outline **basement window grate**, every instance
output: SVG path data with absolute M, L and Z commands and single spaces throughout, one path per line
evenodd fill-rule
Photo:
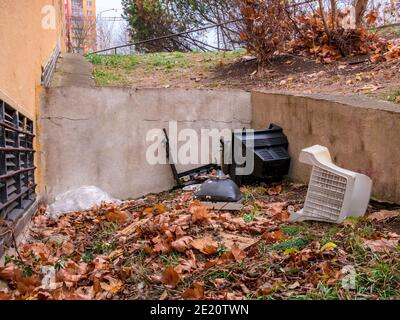
M 17 111 L 4 101 L 0 100 L 0 220 L 7 220 L 16 222 L 33 203 L 36 200 L 34 170 L 35 172 L 33 142 L 34 136 L 33 121 L 21 113 Z

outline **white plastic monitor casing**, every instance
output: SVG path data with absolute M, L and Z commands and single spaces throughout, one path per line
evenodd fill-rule
M 372 181 L 368 176 L 343 169 L 333 164 L 329 151 L 325 146 L 316 145 L 308 148 L 303 149 L 300 155 L 300 162 L 312 165 L 313 167 L 310 179 L 307 195 L 303 209 L 296 213 L 292 213 L 290 217 L 290 221 L 300 221 L 311 220 L 335 223 L 340 223 L 348 217 L 359 217 L 364 216 L 367 209 L 371 194 L 372 186 Z

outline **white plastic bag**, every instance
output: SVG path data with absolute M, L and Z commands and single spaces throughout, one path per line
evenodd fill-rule
M 84 186 L 77 189 L 71 190 L 57 196 L 54 203 L 49 206 L 46 213 L 49 217 L 53 219 L 57 219 L 63 215 L 72 212 L 88 210 L 94 207 L 99 205 L 103 202 L 110 203 L 119 202 L 119 200 L 111 198 L 107 193 L 100 189 L 94 186 Z

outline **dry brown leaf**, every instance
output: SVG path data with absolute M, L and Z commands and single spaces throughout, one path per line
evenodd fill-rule
M 204 298 L 204 284 L 201 282 L 195 282 L 191 288 L 186 289 L 182 296 L 183 298 L 187 299 L 191 299 L 200 300 Z
M 245 284 L 242 283 L 241 282 L 240 287 L 243 292 L 243 293 L 247 295 L 248 294 L 252 292 L 247 288 Z
M 264 283 L 262 286 L 261 285 L 257 291 L 257 293 L 260 297 L 261 296 L 267 295 L 273 292 L 274 288 L 270 283 Z
M 95 270 L 98 271 L 109 270 L 109 267 L 110 265 L 108 261 L 100 257 L 97 257 L 93 262 L 95 266 Z
M 192 215 L 192 220 L 193 222 L 202 221 L 206 221 L 211 216 L 209 210 L 204 206 L 197 202 L 195 202 L 191 204 L 189 210 Z
M 207 261 L 205 264 L 205 268 L 210 268 L 216 265 L 223 264 L 229 261 L 231 261 L 235 259 L 234 255 L 233 255 L 232 251 L 230 251 L 226 253 L 217 258 L 210 261 Z
M 143 219 L 134 222 L 128 226 L 124 229 L 117 233 L 121 236 L 126 236 L 136 232 L 138 229 L 139 228 L 149 222 L 150 219 Z
M 375 212 L 371 214 L 367 217 L 368 220 L 380 222 L 391 218 L 400 216 L 400 211 L 396 211 L 380 210 L 382 211 Z
M 130 216 L 126 211 L 122 211 L 114 207 L 110 208 L 109 208 L 106 214 L 106 217 L 107 221 L 116 223 L 120 224 L 124 224 L 129 221 Z
M 76 290 L 74 288 L 70 289 L 66 288 L 62 288 L 52 293 L 53 298 L 57 300 L 93 300 L 95 297 L 95 293 L 91 287 L 81 287 Z
M 377 19 L 378 16 L 378 12 L 375 10 L 373 10 L 369 12 L 365 17 L 365 19 L 368 25 L 370 25 L 374 24 Z
M 80 263 L 78 264 L 71 260 L 67 262 L 66 261 L 64 268 L 57 272 L 56 278 L 57 282 L 61 282 L 62 281 L 67 282 L 76 283 L 87 276 L 86 274 L 87 272 L 87 264 L 85 263 Z
M 13 300 L 14 298 L 13 294 L 10 292 L 8 292 L 0 291 L 0 300 Z
M 125 281 L 131 277 L 133 272 L 133 271 L 132 267 L 122 267 L 119 272 L 119 276 L 121 279 L 121 280 Z
M 226 248 L 231 249 L 234 244 L 236 244 L 240 250 L 245 250 L 253 245 L 257 242 L 258 242 L 256 239 L 248 237 L 244 237 L 236 234 L 230 233 L 221 232 L 219 235 L 222 239 L 223 244 Z
M 288 289 L 292 290 L 297 288 L 300 287 L 300 283 L 297 281 L 292 284 L 288 286 Z
M 371 251 L 376 252 L 382 253 L 389 252 L 395 249 L 398 244 L 399 240 L 395 239 L 381 239 L 379 240 L 368 240 L 363 242 L 364 246 L 368 247 Z
M 287 203 L 285 202 L 275 202 L 277 203 L 273 203 L 267 204 L 268 205 L 264 208 L 266 209 L 266 214 L 270 216 L 275 216 L 281 213 L 287 207 Z
M 278 231 L 266 232 L 262 235 L 262 238 L 266 241 L 270 243 L 276 242 L 281 240 L 284 239 L 284 232 L 281 230 L 276 230 Z
M 167 300 L 168 298 L 168 292 L 165 290 L 161 295 L 159 298 L 160 301 Z
M 246 254 L 245 251 L 241 250 L 236 244 L 233 244 L 231 250 L 232 253 L 236 261 L 240 262 L 244 260 L 246 258 Z
M 159 204 L 155 206 L 154 207 L 153 209 L 156 214 L 162 214 L 166 212 L 166 208 L 165 205 L 161 204 Z
M 146 215 L 157 215 L 162 214 L 166 212 L 166 207 L 162 204 L 158 204 L 151 208 L 147 208 L 142 212 Z
M 187 250 L 193 238 L 188 236 L 184 236 L 171 243 L 172 248 L 179 252 L 183 253 L 184 252 Z
M 175 270 L 173 267 L 166 269 L 164 272 L 161 280 L 164 285 L 170 286 L 173 288 L 175 288 L 180 281 L 181 280 L 179 275 Z
M 35 274 L 28 277 L 24 275 L 21 269 L 12 264 L 8 264 L 8 265 L 0 269 L 0 279 L 7 281 L 13 281 L 15 284 L 18 290 L 21 294 L 27 294 L 33 292 L 36 288 L 40 286 L 41 282 L 39 277 Z
M 72 254 L 74 251 L 74 244 L 71 242 L 68 241 L 66 242 L 62 245 L 62 250 L 63 254 L 68 256 L 72 255 Z
M 35 256 L 40 258 L 42 262 L 46 262 L 48 261 L 51 254 L 51 250 L 50 249 L 46 244 L 42 243 L 36 243 L 32 244 L 23 244 L 20 250 L 21 254 L 25 257 L 28 257 L 28 259 L 32 252 L 33 254 L 34 252 Z
M 100 285 L 102 289 L 112 294 L 115 294 L 122 290 L 123 285 L 123 283 L 121 280 L 113 278 L 114 277 L 109 276 L 105 276 L 104 279 L 108 280 L 108 282 L 101 282 Z
M 157 253 L 161 253 L 165 254 L 171 251 L 171 247 L 166 241 L 162 240 L 155 244 L 155 245 L 153 249 L 154 252 Z
M 111 261 L 112 261 L 123 255 L 124 252 L 123 249 L 118 249 L 113 251 L 108 255 L 107 259 Z
M 190 223 L 192 218 L 191 215 L 187 214 L 188 215 L 179 215 L 179 217 L 174 221 L 174 225 L 175 224 L 179 226 L 181 226 L 188 225 Z
M 272 196 L 273 195 L 279 195 L 282 191 L 282 185 L 275 185 L 277 186 L 273 186 L 269 188 L 268 189 L 267 193 Z
M 207 255 L 216 253 L 218 249 L 218 243 L 215 241 L 209 236 L 205 236 L 205 237 L 193 240 L 191 243 L 192 247 Z

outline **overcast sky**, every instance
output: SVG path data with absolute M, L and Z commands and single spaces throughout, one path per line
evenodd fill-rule
M 120 16 L 122 13 L 122 7 L 121 0 L 97 0 L 97 14 L 98 14 L 103 11 L 111 9 L 118 9 L 117 13 L 113 11 L 105 12 L 101 15 L 104 17 L 109 17 Z

